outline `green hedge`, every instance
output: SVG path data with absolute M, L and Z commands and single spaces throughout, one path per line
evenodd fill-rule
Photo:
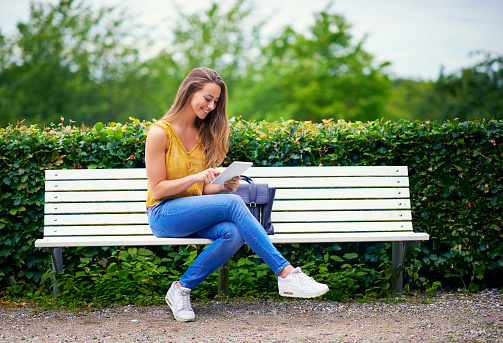
M 419 274 L 430 281 L 441 280 L 448 284 L 468 287 L 475 291 L 478 287 L 499 282 L 494 276 L 503 272 L 503 121 L 486 120 L 466 122 L 453 121 L 441 122 L 410 122 L 404 120 L 397 122 L 382 122 L 354 123 L 325 121 L 322 125 L 308 122 L 258 123 L 235 121 L 232 130 L 232 146 L 230 160 L 251 160 L 262 166 L 307 165 L 406 165 L 409 169 L 414 230 L 430 233 L 430 240 L 412 251 L 419 264 Z
M 91 128 L 78 128 L 61 124 L 45 128 L 34 126 L 13 125 L 0 129 L 0 189 L 1 193 L 0 216 L 0 288 L 13 287 L 15 291 L 32 290 L 48 269 L 48 255 L 42 249 L 34 248 L 34 240 L 43 236 L 44 172 L 47 169 L 96 168 L 128 168 L 144 166 L 143 155 L 146 123 L 140 123 L 137 119 L 125 125 L 111 123 L 106 127 L 100 123 Z
M 481 286 L 502 284 L 494 276 L 502 273 L 503 263 L 502 215 L 503 211 L 503 121 L 486 120 L 466 122 L 381 122 L 356 123 L 325 121 L 319 124 L 308 122 L 248 122 L 234 118 L 231 122 L 231 148 L 225 164 L 233 160 L 249 160 L 260 166 L 318 165 L 406 165 L 409 169 L 414 230 L 430 233 L 430 240 L 410 250 L 408 260 L 414 265 L 408 269 L 414 287 L 422 285 L 421 280 L 433 281 L 438 280 L 453 287 L 464 286 L 474 290 Z M 150 123 L 131 118 L 131 122 L 124 124 L 111 123 L 105 126 L 100 123 L 91 128 L 68 126 L 61 124 L 42 129 L 36 126 L 13 125 L 0 129 L 0 180 L 1 194 L 0 217 L 0 289 L 8 287 L 14 291 L 33 290 L 49 268 L 48 255 L 41 250 L 34 248 L 34 240 L 43 236 L 44 170 L 59 168 L 122 168 L 143 167 L 145 133 Z M 68 269 L 76 268 L 81 261 L 78 255 L 108 257 L 114 249 L 96 248 L 73 248 L 73 253 L 65 252 L 65 262 Z M 312 262 L 313 246 L 282 246 L 281 250 L 300 260 Z M 384 245 L 364 245 L 364 259 L 376 263 Z M 338 249 L 322 247 L 331 253 Z M 327 258 L 328 253 L 317 257 Z

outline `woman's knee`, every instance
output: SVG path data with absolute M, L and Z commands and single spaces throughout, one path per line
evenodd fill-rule
M 244 204 L 243 200 L 239 195 L 235 194 L 226 194 L 225 196 L 226 202 L 227 200 L 230 204 L 231 205 L 237 205 L 239 206 Z
M 233 210 L 243 211 L 246 213 L 248 213 L 249 212 L 247 207 L 243 200 L 239 195 L 233 194 L 229 194 L 230 202 L 230 208 L 235 209 Z

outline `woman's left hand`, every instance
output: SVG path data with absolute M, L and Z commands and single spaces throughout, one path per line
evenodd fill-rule
M 241 177 L 237 176 L 230 180 L 226 181 L 223 186 L 224 186 L 224 192 L 228 192 L 230 193 L 234 192 L 238 189 L 239 183 L 240 179 L 241 181 Z

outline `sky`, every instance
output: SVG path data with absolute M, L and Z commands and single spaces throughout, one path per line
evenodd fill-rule
M 422 80 L 437 80 L 442 66 L 446 75 L 477 64 L 483 57 L 470 54 L 482 50 L 503 56 L 503 0 L 339 0 L 335 1 L 323 0 L 247 0 L 253 9 L 253 19 L 270 18 L 262 30 L 264 36 L 271 37 L 279 33 L 284 26 L 289 25 L 299 32 L 305 33 L 314 22 L 314 13 L 324 10 L 331 3 L 330 12 L 342 15 L 351 26 L 350 31 L 356 42 L 366 38 L 363 48 L 374 56 L 376 63 L 390 62 L 391 66 L 387 70 L 392 76 Z M 135 23 L 152 27 L 152 38 L 160 40 L 167 38 L 172 24 L 176 21 L 177 5 L 184 13 L 195 13 L 209 8 L 212 0 L 87 0 L 94 5 L 115 5 L 126 9 L 133 17 Z M 29 17 L 29 8 L 30 0 L 0 0 L 0 30 L 5 35 L 15 32 L 17 21 L 26 22 Z M 235 0 L 221 0 L 222 6 L 230 5 Z M 57 0 L 39 0 L 53 3 Z

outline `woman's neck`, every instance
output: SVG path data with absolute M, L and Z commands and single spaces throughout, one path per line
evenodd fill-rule
M 185 131 L 186 130 L 196 129 L 196 115 L 191 111 L 187 110 L 187 108 L 183 108 L 180 112 L 165 119 L 173 126 L 175 126 Z

